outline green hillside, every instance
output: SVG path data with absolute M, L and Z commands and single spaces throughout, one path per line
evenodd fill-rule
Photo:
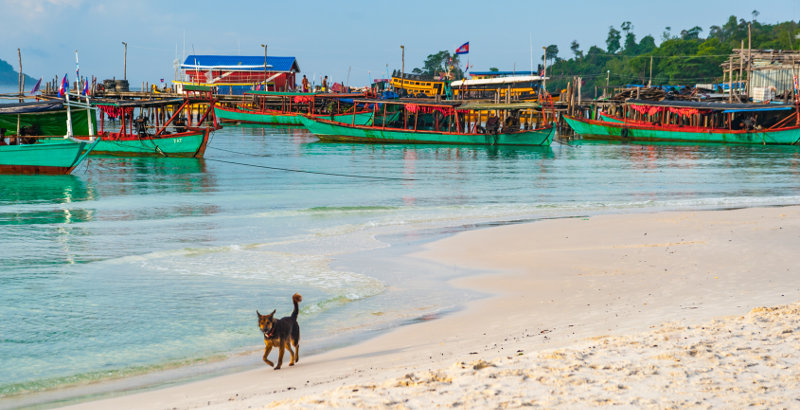
M 606 49 L 593 46 L 584 52 L 576 41 L 572 42 L 570 49 L 572 56 L 567 59 L 559 58 L 563 55 L 555 44 L 547 47 L 548 75 L 552 79 L 548 83 L 548 89 L 555 90 L 566 88 L 567 82 L 572 80 L 572 76 L 582 76 L 584 82 L 582 90 L 584 95 L 592 95 L 596 86 L 601 94 L 607 82 L 612 87 L 628 84 L 647 84 L 650 74 L 650 62 L 652 57 L 652 85 L 684 85 L 693 86 L 697 83 L 712 83 L 722 81 L 721 63 L 726 60 L 732 49 L 748 45 L 748 23 L 751 27 L 753 49 L 772 49 L 797 50 L 800 46 L 800 24 L 790 21 L 773 24 L 757 22 L 758 11 L 753 11 L 751 20 L 744 20 L 731 15 L 723 25 L 712 25 L 707 31 L 697 26 L 676 32 L 667 26 L 660 36 L 660 43 L 650 34 L 637 41 L 633 25 L 629 22 L 624 22 L 618 27 L 610 27 L 605 40 Z
M 14 86 L 18 85 L 19 75 L 13 66 L 4 60 L 0 59 L 0 85 L 5 86 Z M 25 74 L 25 88 L 31 88 L 38 80 L 31 77 Z

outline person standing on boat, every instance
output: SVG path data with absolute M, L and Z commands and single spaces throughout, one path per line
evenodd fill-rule
M 323 77 L 322 84 L 322 90 L 323 92 L 327 92 L 328 91 L 328 87 L 327 83 L 328 81 L 328 77 L 327 75 Z
M 309 90 L 309 82 L 306 76 L 307 75 L 303 75 L 302 82 L 302 91 L 304 92 L 308 92 Z
M 500 121 L 498 117 L 492 112 L 486 122 L 486 133 L 495 135 L 499 133 L 500 125 Z

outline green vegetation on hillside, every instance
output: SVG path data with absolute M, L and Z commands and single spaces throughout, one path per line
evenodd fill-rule
M 4 60 L 0 59 L 0 85 L 6 86 L 10 85 L 14 86 L 18 85 L 19 75 L 17 71 L 15 71 L 14 67 Z M 31 88 L 35 83 L 39 79 L 35 79 L 25 74 L 25 84 L 26 88 Z
M 568 59 L 558 58 L 558 48 L 552 44 L 547 51 L 548 75 L 551 79 L 548 83 L 548 90 L 559 90 L 565 88 L 573 76 L 582 76 L 584 81 L 582 90 L 584 95 L 593 95 L 595 85 L 601 94 L 608 78 L 611 87 L 629 84 L 648 84 L 651 56 L 653 61 L 652 76 L 652 85 L 693 85 L 697 83 L 712 83 L 721 81 L 723 71 L 720 65 L 725 61 L 734 48 L 740 48 L 743 40 L 745 49 L 748 44 L 748 23 L 752 26 L 752 49 L 772 49 L 795 50 L 800 49 L 800 40 L 796 37 L 800 32 L 800 23 L 789 21 L 772 25 L 757 22 L 758 12 L 753 11 L 751 20 L 739 19 L 735 16 L 730 16 L 724 25 L 710 27 L 706 37 L 702 36 L 704 30 L 697 26 L 674 33 L 668 26 L 660 37 L 661 42 L 657 45 L 653 35 L 646 35 L 637 41 L 631 22 L 623 22 L 619 28 L 610 27 L 605 41 L 606 49 L 594 46 L 583 52 L 577 41 L 572 41 L 570 49 L 573 55 Z

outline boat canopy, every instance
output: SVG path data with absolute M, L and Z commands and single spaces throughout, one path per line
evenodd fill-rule
M 0 114 L 16 114 L 37 113 L 55 111 L 63 109 L 63 103 L 59 101 L 45 101 L 41 102 L 33 102 L 9 104 L 4 104 L 0 105 Z
M 491 103 L 469 102 L 458 107 L 459 109 L 480 111 L 478 110 L 506 110 L 529 109 L 537 109 L 542 107 L 539 103 L 526 102 L 514 103 Z
M 452 81 L 451 85 L 452 87 L 471 86 L 491 85 L 502 84 L 507 84 L 531 82 L 540 82 L 550 78 L 537 75 L 528 75 L 526 76 L 512 76 L 491 78 L 477 79 Z
M 445 107 L 454 107 L 463 103 L 460 101 L 429 101 L 417 99 L 397 99 L 393 100 L 377 99 L 359 99 L 354 102 L 361 103 L 374 103 L 378 104 L 401 105 L 414 104 L 418 106 Z
M 125 107 L 151 107 L 158 106 L 179 105 L 186 101 L 182 98 L 172 98 L 170 99 L 146 100 L 129 100 L 125 101 L 119 100 L 92 100 L 91 102 L 93 106 L 102 106 Z
M 794 105 L 776 104 L 755 104 L 733 103 L 706 102 L 669 100 L 657 101 L 629 99 L 625 104 L 634 105 L 639 105 L 665 107 L 690 108 L 720 111 L 724 113 L 744 112 L 789 110 L 794 109 Z

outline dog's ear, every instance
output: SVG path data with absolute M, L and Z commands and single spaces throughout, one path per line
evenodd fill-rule
M 256 311 L 259 318 L 262 316 L 259 312 L 258 310 Z
M 267 316 L 270 316 L 271 317 L 272 315 L 273 317 L 276 312 L 276 308 L 275 310 L 272 310 L 274 311 Z

